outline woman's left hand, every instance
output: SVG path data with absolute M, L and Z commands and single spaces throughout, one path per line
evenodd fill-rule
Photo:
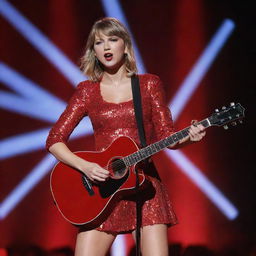
M 203 125 L 197 123 L 197 120 L 194 120 L 191 122 L 192 124 L 189 130 L 189 134 L 190 140 L 196 142 L 196 141 L 200 141 L 205 135 L 206 134 L 205 129 Z

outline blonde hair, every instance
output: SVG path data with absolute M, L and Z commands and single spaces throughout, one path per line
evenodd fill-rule
M 91 80 L 96 82 L 100 80 L 104 72 L 104 68 L 101 64 L 97 59 L 95 55 L 94 48 L 95 38 L 97 34 L 98 36 L 101 32 L 108 36 L 117 36 L 123 39 L 125 45 L 126 51 L 125 56 L 125 61 L 124 63 L 126 68 L 127 74 L 129 77 L 138 72 L 137 70 L 135 58 L 130 36 L 127 30 L 122 23 L 118 20 L 114 18 L 106 17 L 95 22 L 92 28 L 87 41 L 84 54 L 81 59 L 81 68 L 84 74 Z

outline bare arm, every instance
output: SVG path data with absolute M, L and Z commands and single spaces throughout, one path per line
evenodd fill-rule
M 48 150 L 60 161 L 84 173 L 90 180 L 95 181 L 104 181 L 108 178 L 109 174 L 110 173 L 106 170 L 102 168 L 97 164 L 95 163 L 89 162 L 79 157 L 70 151 L 68 147 L 63 143 L 59 142 L 54 144 Z

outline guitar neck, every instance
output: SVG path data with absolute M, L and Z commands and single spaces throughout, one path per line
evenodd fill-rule
M 177 132 L 166 138 L 147 146 L 147 147 L 141 149 L 134 153 L 123 158 L 124 162 L 125 162 L 126 166 L 131 166 L 155 154 L 168 147 L 173 145 L 179 141 L 183 139 L 189 135 L 188 130 L 191 128 L 189 127 L 184 128 L 184 129 Z M 203 120 L 198 123 L 201 124 L 206 128 L 210 127 L 211 123 L 209 122 L 208 118 L 207 118 Z

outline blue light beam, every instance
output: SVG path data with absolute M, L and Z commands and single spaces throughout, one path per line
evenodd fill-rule
M 0 61 L 0 82 L 1 82 L 14 91 L 20 95 L 21 95 L 26 99 L 30 101 L 50 102 L 56 106 L 56 108 L 63 108 L 65 105 L 65 103 L 57 97 L 49 93 L 40 86 L 29 79 L 23 76 L 13 69 L 4 63 Z
M 6 0 L 0 0 L 0 13 L 15 29 L 19 31 L 24 38 L 29 42 L 59 70 L 62 74 L 65 77 L 72 83 L 70 84 L 77 85 L 81 81 L 85 80 L 85 76 L 82 73 L 55 45 L 37 28 L 31 23 Z
M 173 161 L 187 177 L 189 177 L 191 181 L 199 187 L 199 188 L 215 205 L 229 220 L 234 220 L 238 215 L 238 211 L 234 205 L 221 193 L 219 189 L 217 189 L 215 185 L 207 179 L 197 167 L 183 154 L 179 151 L 175 150 L 169 150 L 165 152 L 168 154 L 168 155 Z
M 32 101 L 32 102 L 10 93 L 6 92 L 0 90 L 0 108 L 1 108 L 18 113 L 32 117 L 37 119 L 41 119 L 41 120 L 54 122 L 61 112 L 52 107 L 52 104 L 48 105 L 45 102 L 43 103 Z
M 48 154 L 23 180 L 4 200 L 0 205 L 0 220 L 3 220 L 15 207 L 33 188 L 35 186 L 49 173 L 49 169 L 56 163 L 56 160 L 52 155 Z
M 122 18 L 118 18 L 125 24 L 126 22 L 123 21 Z M 62 72 L 64 75 L 65 77 L 66 72 L 65 74 L 66 70 L 64 73 Z M 37 44 L 38 43 L 36 39 L 35 44 Z M 111 15 L 110 13 L 110 16 L 114 16 L 115 18 L 115 15 Z M 8 3 L 4 0 L 1 1 L 5 1 L 3 2 Z M 45 54 L 46 58 L 48 58 L 47 55 L 46 56 Z M 1 8 L 0 11 L 1 13 Z M 114 2 L 115 2 L 115 1 L 114 0 Z M 29 39 L 29 41 L 30 41 L 30 40 Z M 143 72 L 144 74 L 144 71 Z M 81 78 L 81 80 L 82 80 L 82 79 Z M 76 83 L 77 83 L 77 82 L 76 81 Z
M 8 87 L 16 92 L 17 94 L 6 92 L 0 90 L 0 107 L 4 109 L 39 119 L 46 121 L 54 122 L 62 112 L 66 104 L 58 98 L 52 95 L 44 90 L 38 85 L 31 81 L 1 62 L 0 63 L 0 81 Z
M 132 35 L 130 28 L 124 13 L 118 0 L 101 0 L 102 5 L 107 16 L 116 18 L 122 22 L 126 27 L 131 35 Z M 133 36 L 132 37 L 132 42 L 136 59 L 138 70 L 139 73 L 145 73 L 145 70 L 143 61 L 138 49 L 136 42 Z
M 46 128 L 35 131 L 13 136 L 8 138 L 6 138 L 0 141 L 0 160 L 6 159 L 12 157 L 23 154 L 38 150 L 41 150 L 45 148 L 45 142 L 50 129 L 51 128 Z M 81 121 L 72 134 L 70 139 L 74 139 L 79 137 L 88 135 L 92 133 L 92 128 L 90 120 L 87 118 Z
M 172 110 L 172 114 L 175 121 L 182 111 L 203 78 L 215 59 L 222 48 L 231 34 L 235 27 L 235 25 L 233 21 L 229 19 L 225 19 L 220 27 L 193 67 L 189 74 L 186 77 L 179 88 L 178 92 L 175 95 L 171 102 L 170 106 Z
M 199 84 L 206 73 L 222 48 L 231 34 L 235 27 L 235 25 L 233 21 L 229 19 L 225 19 L 222 24 L 215 34 L 210 42 L 201 55 L 184 81 L 179 88 L 178 92 L 175 95 L 169 106 L 172 110 L 172 112 L 174 119 L 177 119 L 197 88 L 198 88 Z M 172 151 L 167 150 L 167 155 L 179 166 L 181 171 L 187 175 L 206 195 L 227 218 L 231 220 L 235 219 L 239 214 L 238 210 L 224 195 L 216 186 L 207 179 L 204 175 L 182 152 Z

